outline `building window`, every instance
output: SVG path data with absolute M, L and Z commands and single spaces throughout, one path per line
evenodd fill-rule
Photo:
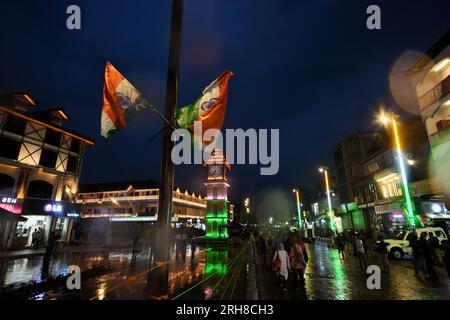
M 78 140 L 72 139 L 72 141 L 70 147 L 70 151 L 72 152 L 79 153 L 81 144 L 82 143 Z
M 57 157 L 57 153 L 53 151 L 45 149 L 43 149 L 41 153 L 40 162 L 39 160 L 39 165 L 44 166 L 50 168 L 55 168 Z
M 4 137 L 0 137 L 0 157 L 2 157 L 10 159 L 17 160 L 21 147 L 21 143 L 17 141 Z
M 47 182 L 47 181 L 40 180 L 36 180 L 31 182 L 30 181 L 27 192 L 27 197 L 38 198 L 47 199 L 51 199 L 52 197 L 53 189 L 53 185 Z
M 21 135 L 24 135 L 27 122 L 27 121 L 21 118 L 10 115 L 8 115 L 4 126 L 4 130 L 7 131 Z
M 77 157 L 71 156 L 69 156 L 67 164 L 67 169 L 66 171 L 74 173 L 76 172 L 77 164 Z
M 48 129 L 50 130 L 47 130 L 46 135 L 44 141 L 45 143 L 58 147 L 60 146 L 61 138 L 61 133 L 57 131 L 52 130 Z
M 13 194 L 13 190 L 15 182 L 15 179 L 5 174 L 0 173 L 0 195 L 12 196 Z

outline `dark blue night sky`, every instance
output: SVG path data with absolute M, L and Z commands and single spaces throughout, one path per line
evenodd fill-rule
M 446 0 L 422 1 L 357 1 L 344 0 L 276 1 L 185 0 L 180 96 L 180 105 L 191 103 L 209 83 L 225 69 L 231 69 L 235 74 L 230 86 L 225 128 L 279 128 L 281 132 L 280 153 L 280 170 L 277 176 L 259 177 L 259 166 L 234 166 L 231 175 L 231 198 L 236 202 L 243 196 L 269 186 L 276 186 L 290 190 L 293 185 L 314 183 L 319 177 L 316 171 L 317 164 L 331 164 L 330 150 L 345 134 L 368 128 L 380 103 L 392 103 L 388 85 L 389 71 L 398 57 L 406 50 L 425 51 L 449 29 L 450 2 Z M 96 139 L 97 146 L 86 151 L 81 183 L 130 179 L 159 179 L 161 139 L 148 144 L 147 139 L 160 129 L 162 122 L 150 112 L 145 112 L 128 127 L 108 141 L 99 136 L 104 64 L 108 59 L 152 102 L 162 111 L 164 103 L 170 20 L 170 0 L 93 1 L 71 0 L 36 1 L 2 0 L 0 6 L 1 49 L 0 54 L 0 92 L 27 91 L 37 100 L 39 109 L 63 107 L 71 117 L 65 125 Z M 203 182 L 206 172 L 201 166 L 176 167 L 176 186 L 204 193 Z M 69 31 L 66 27 L 66 7 L 71 4 L 80 5 L 82 12 L 82 31 Z M 366 7 L 371 4 L 379 4 L 382 10 L 382 30 L 370 31 L 366 28 Z

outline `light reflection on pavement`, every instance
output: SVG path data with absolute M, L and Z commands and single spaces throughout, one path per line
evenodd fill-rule
M 39 283 L 45 280 L 46 276 L 54 278 L 58 276 L 67 275 L 67 269 L 69 265 L 78 265 L 82 271 L 93 267 L 104 266 L 113 268 L 111 272 L 89 279 L 82 279 L 82 289 L 70 291 L 64 288 L 59 288 L 24 298 L 39 299 L 138 299 L 148 299 L 150 295 L 145 291 L 148 286 L 147 277 L 152 261 L 149 248 L 144 248 L 134 259 L 131 250 L 120 250 L 100 253 L 60 254 L 54 257 L 50 263 L 48 270 L 44 270 L 42 265 L 43 257 L 37 256 L 4 261 L 0 261 L 0 286 L 4 287 L 12 285 L 18 285 L 32 281 Z M 205 257 L 204 250 L 200 247 L 196 247 L 193 256 L 190 245 L 186 245 L 186 254 L 177 251 L 174 245 L 170 250 L 169 285 L 169 293 L 173 294 L 177 291 L 202 278 L 205 271 Z M 131 277 L 133 281 L 128 281 Z

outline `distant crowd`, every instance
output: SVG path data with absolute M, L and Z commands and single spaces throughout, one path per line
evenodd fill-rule
M 265 260 L 267 267 L 273 270 L 283 290 L 286 291 L 291 278 L 293 286 L 299 291 L 305 283 L 305 274 L 310 255 L 305 244 L 306 239 L 299 233 L 286 230 L 282 231 L 261 230 L 254 240 L 256 245 Z M 379 257 L 379 265 L 383 272 L 390 273 L 391 269 L 388 249 L 389 245 L 384 236 L 378 233 L 372 234 L 361 230 L 360 232 L 349 231 L 338 233 L 334 238 L 333 246 L 338 250 L 339 258 L 345 261 L 351 256 L 356 258 L 362 271 L 368 270 L 367 255 L 370 250 Z M 450 278 L 450 244 L 446 241 L 440 243 L 438 238 L 432 233 L 421 233 L 419 238 L 416 233 L 412 232 L 409 241 L 412 251 L 412 261 L 417 277 L 422 273 L 427 279 L 435 281 L 439 279 L 435 267 L 445 267 Z

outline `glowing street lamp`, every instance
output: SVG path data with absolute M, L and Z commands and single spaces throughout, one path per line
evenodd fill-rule
M 244 204 L 246 211 L 247 214 L 250 213 L 250 207 L 249 209 L 250 199 L 248 198 L 246 198 L 244 202 Z
M 325 179 L 326 191 L 327 195 L 328 207 L 329 211 L 330 225 L 332 231 L 335 232 L 336 227 L 335 227 L 333 210 L 332 209 L 331 199 L 330 192 L 328 176 L 328 168 L 326 167 L 320 167 L 319 170 L 320 173 L 324 173 Z
M 406 174 L 404 156 L 401 147 L 399 134 L 397 126 L 397 120 L 398 116 L 393 114 L 387 114 L 382 111 L 378 118 L 385 126 L 392 125 L 394 136 L 401 177 L 404 196 L 406 204 L 406 216 L 408 223 L 411 228 L 415 228 L 416 224 L 414 219 L 414 215 L 413 204 L 410 196 L 407 177 Z M 412 164 L 409 162 L 410 166 Z
M 297 189 L 293 189 L 293 191 L 296 195 L 297 213 L 298 226 L 299 228 L 303 228 L 303 220 L 301 212 L 301 208 L 302 204 L 300 202 L 299 190 Z

